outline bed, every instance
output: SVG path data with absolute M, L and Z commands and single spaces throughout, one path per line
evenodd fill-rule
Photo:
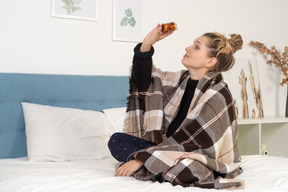
M 111 156 L 106 146 L 110 135 L 117 131 L 121 131 L 121 125 L 125 116 L 125 108 L 128 91 L 128 76 L 103 76 L 32 74 L 0 73 L 0 192 L 61 191 L 79 191 L 83 192 L 94 191 L 199 191 L 220 191 L 215 189 L 185 188 L 178 186 L 173 186 L 169 183 L 162 183 L 147 181 L 138 181 L 131 177 L 114 177 L 116 161 Z M 245 187 L 235 191 L 288 191 L 288 158 L 271 156 L 249 155 L 242 156 L 242 163 L 243 173 L 237 177 L 245 180 Z M 61 131 L 57 129 L 61 124 Z M 45 148 L 45 154 L 41 152 Z

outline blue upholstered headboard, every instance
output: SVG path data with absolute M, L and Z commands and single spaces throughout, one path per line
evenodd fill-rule
M 23 101 L 40 104 L 63 107 L 68 107 L 93 110 L 99 110 L 116 107 L 124 107 L 126 104 L 126 99 L 128 92 L 128 76 L 96 76 L 74 75 L 57 75 L 35 74 L 0 73 L 0 158 L 10 158 L 26 156 L 27 155 L 26 144 L 25 127 L 21 104 Z

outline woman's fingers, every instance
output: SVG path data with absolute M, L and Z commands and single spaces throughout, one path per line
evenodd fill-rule
M 126 164 L 123 165 L 117 169 L 116 173 L 115 171 L 115 176 L 130 176 L 132 173 L 130 169 L 128 168 L 130 167 L 122 167 Z
M 129 176 L 133 173 L 139 169 L 143 166 L 143 163 L 140 161 L 135 159 L 133 160 L 132 160 L 124 164 L 117 169 L 115 173 L 115 176 Z

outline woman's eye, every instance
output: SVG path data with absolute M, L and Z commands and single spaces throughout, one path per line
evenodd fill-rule
M 199 46 L 197 45 L 196 44 L 195 49 L 199 49 Z

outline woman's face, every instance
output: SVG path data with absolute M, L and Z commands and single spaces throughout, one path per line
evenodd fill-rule
M 200 36 L 199 38 L 195 39 L 195 40 L 192 46 L 185 48 L 186 52 L 187 53 L 183 56 L 182 63 L 189 71 L 198 71 L 198 70 L 207 72 L 208 70 L 207 65 L 210 61 L 212 59 L 208 57 L 208 47 L 206 46 L 209 42 L 209 38 L 205 36 Z

